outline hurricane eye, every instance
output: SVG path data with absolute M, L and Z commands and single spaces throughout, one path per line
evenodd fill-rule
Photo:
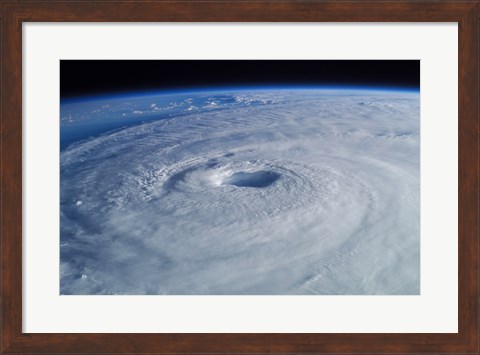
M 280 174 L 270 171 L 259 171 L 255 172 L 237 172 L 231 175 L 223 181 L 222 185 L 233 185 L 239 187 L 246 187 L 263 188 L 267 187 L 271 185 L 280 178 Z

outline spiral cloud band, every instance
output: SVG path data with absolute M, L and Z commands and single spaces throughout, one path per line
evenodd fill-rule
M 420 294 L 420 236 L 419 93 L 403 91 L 318 89 L 266 89 L 234 92 L 193 92 L 160 97 L 137 97 L 62 105 L 62 129 L 103 118 L 121 117 L 123 126 L 71 144 L 61 152 L 61 294 L 236 294 L 240 295 L 257 294 Z

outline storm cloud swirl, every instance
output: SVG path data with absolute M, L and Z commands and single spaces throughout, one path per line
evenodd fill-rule
M 349 90 L 265 90 L 225 93 L 193 93 L 181 101 L 183 110 L 165 118 L 137 124 L 72 144 L 61 152 L 61 294 L 418 294 L 420 286 L 420 233 L 419 92 Z M 153 98 L 147 98 L 149 113 L 163 109 Z M 146 111 L 138 108 L 131 108 L 132 114 Z

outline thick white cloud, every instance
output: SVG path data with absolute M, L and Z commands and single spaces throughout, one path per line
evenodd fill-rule
M 131 127 L 72 145 L 61 153 L 61 292 L 65 294 L 419 294 L 420 251 L 419 93 L 400 92 L 298 90 L 216 95 L 210 92 L 207 102 L 234 102 L 213 110 L 201 110 Z M 190 103 L 195 103 L 196 97 L 191 95 Z

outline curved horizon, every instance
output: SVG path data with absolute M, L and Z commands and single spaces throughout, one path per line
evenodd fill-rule
M 391 86 L 361 85 L 272 85 L 262 85 L 254 86 L 246 85 L 232 86 L 194 87 L 168 90 L 154 89 L 147 90 L 143 89 L 134 91 L 126 91 L 118 92 L 114 94 L 106 93 L 73 96 L 64 98 L 60 97 L 60 104 L 68 104 L 78 102 L 98 101 L 102 100 L 138 97 L 153 96 L 164 96 L 193 93 L 208 92 L 236 92 L 240 91 L 285 90 L 330 90 L 347 91 L 351 90 L 364 91 L 382 91 L 420 93 L 420 87 L 416 88 L 411 87 Z

